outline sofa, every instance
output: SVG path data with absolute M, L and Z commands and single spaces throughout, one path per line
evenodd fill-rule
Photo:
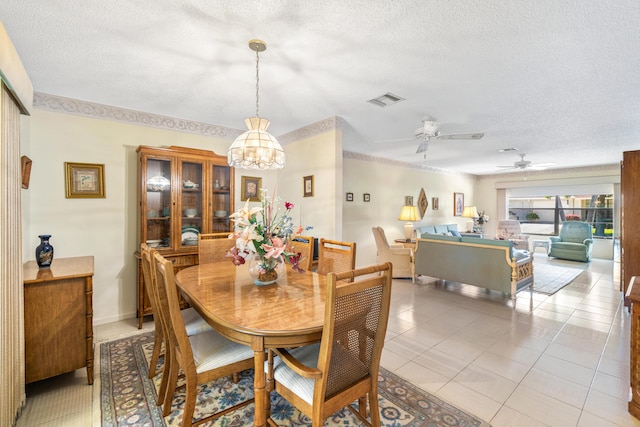
M 551 236 L 549 244 L 548 256 L 564 259 L 585 262 L 589 262 L 591 258 L 593 242 L 593 235 L 592 227 L 589 223 L 577 221 L 564 221 L 558 236 Z
M 418 238 L 414 255 L 415 264 L 414 269 L 416 275 L 424 275 L 447 281 L 473 285 L 487 289 L 501 292 L 509 296 L 515 301 L 517 292 L 528 286 L 533 291 L 533 256 L 527 251 L 515 250 L 511 241 L 468 237 L 462 237 L 432 234 Z
M 478 238 L 482 237 L 482 233 L 459 232 L 457 224 L 440 224 L 438 225 L 425 225 L 419 226 L 414 228 L 416 232 L 416 237 L 431 235 L 440 235 L 460 237 L 471 237 Z

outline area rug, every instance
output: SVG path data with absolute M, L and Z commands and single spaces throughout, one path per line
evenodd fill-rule
M 564 267 L 548 264 L 540 264 L 534 264 L 534 284 L 533 291 L 541 294 L 552 295 L 569 284 L 586 270 L 576 268 Z
M 175 392 L 171 414 L 163 419 L 160 409 L 155 403 L 161 374 L 156 375 L 154 379 L 148 379 L 148 363 L 153 347 L 153 332 L 137 335 L 100 344 L 100 377 L 101 423 L 103 427 L 122 426 L 171 427 L 180 425 L 184 398 L 183 389 Z M 485 422 L 416 387 L 381 367 L 379 378 L 379 394 L 382 425 L 390 427 L 445 426 L 489 426 Z M 240 373 L 240 381 L 236 384 L 225 378 L 210 382 L 200 388 L 194 416 L 198 418 L 253 397 L 253 370 L 248 370 Z M 281 426 L 310 426 L 310 421 L 276 393 L 271 393 L 272 418 Z M 252 426 L 254 405 L 250 404 L 241 409 L 203 424 L 206 427 L 218 426 L 223 427 Z M 328 418 L 323 425 L 345 427 L 362 425 L 357 418 L 345 409 Z

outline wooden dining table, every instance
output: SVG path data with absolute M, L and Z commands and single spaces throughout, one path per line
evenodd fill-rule
M 285 265 L 285 271 L 275 284 L 263 286 L 255 285 L 246 265 L 236 266 L 229 261 L 191 266 L 176 273 L 176 283 L 183 296 L 206 321 L 221 334 L 231 340 L 251 347 L 254 353 L 254 362 L 255 426 L 265 426 L 269 415 L 268 394 L 266 387 L 264 363 L 266 349 L 277 347 L 294 347 L 320 341 L 324 320 L 326 289 L 326 276 L 310 271 L 300 273 L 292 270 L 290 265 Z

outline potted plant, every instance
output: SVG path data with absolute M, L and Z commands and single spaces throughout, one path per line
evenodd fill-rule
M 539 220 L 540 218 L 538 214 L 532 211 L 526 214 L 526 219 L 532 221 Z

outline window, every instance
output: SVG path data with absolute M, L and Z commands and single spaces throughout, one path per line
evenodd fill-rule
M 611 239 L 613 235 L 613 194 L 588 194 L 586 195 L 563 195 L 523 197 L 510 197 L 508 201 L 509 213 L 509 219 L 516 219 L 520 221 L 523 233 L 542 235 L 557 235 L 563 222 L 572 220 L 588 222 L 592 225 L 594 237 Z

